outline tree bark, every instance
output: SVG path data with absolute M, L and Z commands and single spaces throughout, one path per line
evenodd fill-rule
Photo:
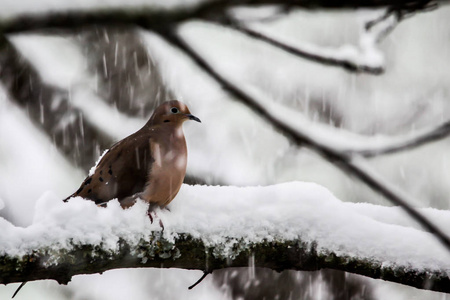
M 323 269 L 335 269 L 363 275 L 373 278 L 386 280 L 418 288 L 448 293 L 450 292 L 450 278 L 445 271 L 439 272 L 392 266 L 385 266 L 380 262 L 363 259 L 349 255 L 339 256 L 332 252 L 318 251 L 314 243 L 306 243 L 299 240 L 289 240 L 272 242 L 250 243 L 240 240 L 234 240 L 234 245 L 230 253 L 224 254 L 224 245 L 220 244 L 212 245 L 205 245 L 202 240 L 193 238 L 186 234 L 179 234 L 174 242 L 167 240 L 158 232 L 153 232 L 147 241 L 142 240 L 134 245 L 120 240 L 118 250 L 107 249 L 103 245 L 73 244 L 71 248 L 59 249 L 54 245 L 43 245 L 31 254 L 20 257 L 13 257 L 6 255 L 0 256 L 0 283 L 5 284 L 15 282 L 29 281 L 47 279 L 53 279 L 62 284 L 67 284 L 74 275 L 100 273 L 108 270 L 120 268 L 138 268 L 142 267 L 196 269 L 211 272 L 218 269 L 233 267 L 244 267 L 269 268 L 277 271 L 281 271 L 289 269 L 311 271 Z

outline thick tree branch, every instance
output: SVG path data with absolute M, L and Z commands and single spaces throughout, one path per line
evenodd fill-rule
M 450 239 L 440 228 L 435 225 L 420 213 L 408 204 L 410 199 L 402 193 L 398 191 L 394 188 L 385 180 L 376 175 L 359 160 L 355 160 L 352 156 L 347 153 L 335 149 L 334 145 L 316 139 L 306 131 L 301 128 L 296 128 L 295 125 L 287 123 L 289 118 L 282 112 L 270 109 L 273 102 L 266 101 L 263 103 L 259 101 L 250 93 L 240 87 L 230 79 L 221 74 L 177 34 L 173 28 L 166 28 L 158 33 L 171 44 L 180 50 L 193 60 L 197 65 L 219 83 L 223 88 L 240 101 L 286 136 L 294 143 L 298 145 L 305 145 L 312 149 L 347 173 L 354 176 L 366 184 L 373 190 L 382 195 L 391 202 L 402 207 L 408 214 L 425 228 L 436 236 L 446 248 L 450 251 Z
M 63 28 L 70 29 L 100 24 L 104 25 L 113 24 L 137 25 L 147 29 L 154 29 L 185 21 L 212 15 L 219 17 L 225 15 L 230 7 L 241 5 L 286 5 L 290 7 L 315 8 L 332 8 L 336 9 L 349 8 L 361 8 L 365 7 L 370 8 L 390 6 L 395 10 L 402 10 L 406 9 L 410 12 L 423 9 L 430 0 L 349 0 L 343 1 L 321 0 L 311 0 L 307 1 L 299 0 L 286 0 L 282 1 L 268 0 L 213 0 L 209 1 L 204 1 L 191 5 L 179 5 L 172 8 L 140 7 L 123 7 L 106 9 L 71 11 L 61 11 L 47 12 L 43 14 L 25 14 L 0 21 L 0 33 L 7 34 L 55 28 Z
M 326 253 L 317 250 L 315 244 L 310 244 L 297 240 L 274 242 L 248 243 L 241 240 L 236 240 L 233 249 L 233 255 L 229 256 L 218 255 L 222 250 L 220 245 L 210 246 L 205 245 L 202 241 L 181 233 L 174 243 L 163 238 L 157 233 L 153 233 L 149 241 L 142 240 L 136 245 L 127 244 L 124 240 L 120 240 L 119 252 L 106 249 L 101 246 L 84 245 L 75 245 L 69 249 L 56 249 L 51 245 L 35 249 L 32 254 L 21 257 L 0 256 L 0 283 L 5 284 L 15 282 L 53 279 L 62 284 L 67 284 L 74 275 L 101 273 L 108 270 L 120 268 L 138 268 L 142 267 L 196 269 L 208 272 L 218 269 L 233 267 L 248 267 L 250 257 L 254 262 L 255 267 L 268 268 L 279 271 L 288 269 L 312 271 L 327 268 L 346 271 L 378 279 L 382 279 L 407 285 L 421 289 L 426 289 L 450 293 L 450 279 L 446 273 L 442 272 L 418 270 L 392 266 L 385 266 L 380 262 L 348 256 L 337 255 L 332 252 Z

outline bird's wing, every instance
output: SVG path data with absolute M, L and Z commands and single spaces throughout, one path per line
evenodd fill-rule
M 147 177 L 153 161 L 150 148 L 151 136 L 144 134 L 138 132 L 122 140 L 114 145 L 110 149 L 103 157 L 98 164 L 93 175 L 87 177 L 78 190 L 71 196 L 80 196 L 94 201 L 98 204 L 106 202 L 114 198 L 121 200 L 143 191 L 147 181 Z

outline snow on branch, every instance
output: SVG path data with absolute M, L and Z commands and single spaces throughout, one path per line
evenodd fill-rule
M 238 31 L 256 39 L 263 41 L 281 49 L 289 53 L 309 60 L 318 63 L 331 66 L 338 66 L 353 72 L 361 72 L 377 75 L 382 74 L 384 70 L 382 63 L 378 60 L 374 63 L 364 57 L 364 54 L 358 54 L 353 47 L 346 47 L 339 49 L 327 49 L 308 44 L 293 46 L 286 42 L 281 41 L 280 38 L 276 39 L 251 28 L 240 24 L 235 23 L 231 26 Z
M 376 145 L 371 146 L 370 145 L 361 145 L 357 148 L 350 149 L 345 150 L 350 154 L 355 154 L 367 157 L 372 157 L 381 155 L 394 153 L 411 149 L 442 139 L 450 135 L 450 120 L 435 127 L 427 128 L 406 136 L 390 138 L 382 137 L 372 139 Z
M 247 21 L 249 12 L 244 13 L 250 9 L 245 9 L 243 14 L 241 9 L 235 9 L 230 11 L 227 15 L 218 20 L 212 19 L 206 20 L 214 23 L 233 28 L 237 31 L 257 40 L 267 43 L 291 54 L 314 62 L 330 66 L 342 67 L 348 71 L 378 75 L 384 73 L 384 59 L 382 54 L 379 50 L 376 45 L 380 40 L 380 36 L 385 30 L 383 28 L 391 26 L 393 22 L 390 17 L 380 20 L 369 28 L 365 27 L 361 32 L 360 46 L 344 45 L 338 48 L 328 48 L 302 42 L 295 42 L 287 40 L 278 35 L 274 38 L 274 33 L 269 31 L 263 26 L 261 22 L 257 23 L 251 21 Z
M 237 99 L 247 106 L 255 113 L 268 122 L 297 145 L 305 145 L 315 151 L 329 161 L 347 173 L 354 176 L 359 180 L 363 182 L 373 190 L 382 195 L 391 202 L 402 207 L 408 214 L 425 228 L 436 236 L 447 249 L 450 250 L 450 237 L 408 203 L 415 203 L 411 198 L 401 191 L 392 186 L 389 182 L 379 176 L 367 166 L 360 156 L 349 155 L 347 152 L 340 151 L 338 145 L 329 142 L 324 139 L 318 139 L 309 131 L 302 127 L 298 127 L 295 118 L 290 110 L 281 106 L 274 101 L 266 97 L 257 90 L 251 87 L 243 87 L 241 83 L 236 82 L 229 76 L 225 76 L 217 70 L 209 63 L 193 48 L 180 37 L 174 28 L 159 29 L 158 33 L 173 46 L 177 48 L 193 60 L 197 66 L 208 74 L 223 88 Z
M 328 190 L 314 183 L 292 182 L 266 187 L 224 187 L 183 185 L 181 191 L 170 207 L 170 212 L 165 210 L 156 212 L 166 228 L 162 233 L 157 221 L 151 224 L 146 214 L 147 205 L 140 201 L 129 210 L 122 210 L 117 201 L 110 202 L 107 208 L 98 207 L 92 202 L 77 197 L 65 204 L 52 194 L 45 194 L 36 202 L 36 214 L 32 225 L 26 228 L 17 227 L 0 218 L 0 283 L 53 279 L 65 285 L 74 275 L 98 273 L 111 269 L 144 267 L 197 269 L 209 272 L 218 269 L 230 267 L 248 267 L 253 260 L 255 267 L 265 267 L 280 271 L 285 269 L 310 270 L 329 268 L 351 272 L 420 288 L 450 293 L 450 254 L 441 247 L 437 247 L 437 243 L 431 234 L 409 226 L 384 223 L 375 220 L 391 210 L 395 213 L 396 208 L 383 208 L 373 205 L 364 207 L 363 214 L 357 204 L 344 203 L 334 197 Z M 443 225 L 448 224 L 450 212 L 428 209 L 427 214 Z

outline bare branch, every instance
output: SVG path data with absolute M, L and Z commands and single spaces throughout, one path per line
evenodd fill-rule
M 400 21 L 405 18 L 419 11 L 428 11 L 436 9 L 438 7 L 438 3 L 431 0 L 424 0 L 422 1 L 417 1 L 413 3 L 398 5 L 395 4 L 388 7 L 385 14 L 382 15 L 378 18 L 374 20 L 367 22 L 365 26 L 366 30 L 370 30 L 374 26 L 394 15 L 397 20 Z
M 439 228 L 408 204 L 409 200 L 406 196 L 391 187 L 388 182 L 377 176 L 368 168 L 363 165 L 360 160 L 356 160 L 346 153 L 337 150 L 331 145 L 317 140 L 302 129 L 289 124 L 285 114 L 275 115 L 277 112 L 271 109 L 271 102 L 265 101 L 263 104 L 259 101 L 250 93 L 243 89 L 221 74 L 199 54 L 182 39 L 178 35 L 173 28 L 166 28 L 157 32 L 171 44 L 179 49 L 194 61 L 197 65 L 214 79 L 227 91 L 240 101 L 249 107 L 254 112 L 272 125 L 297 145 L 306 145 L 340 168 L 344 171 L 354 176 L 366 184 L 376 192 L 382 195 L 391 202 L 402 207 L 408 214 L 425 228 L 436 236 L 443 245 L 450 251 L 450 238 Z
M 365 149 L 361 148 L 356 150 L 347 150 L 348 154 L 359 155 L 367 158 L 372 157 L 379 156 L 385 154 L 390 154 L 412 149 L 422 146 L 431 142 L 440 140 L 450 135 L 450 121 L 448 121 L 434 128 L 429 129 L 417 134 L 408 137 L 395 139 L 392 141 L 378 147 L 369 147 Z
M 381 75 L 384 71 L 383 67 L 377 66 L 373 67 L 365 64 L 356 62 L 351 59 L 333 57 L 333 55 L 328 55 L 320 54 L 316 51 L 309 51 L 306 48 L 302 49 L 299 47 L 292 46 L 277 40 L 266 35 L 236 22 L 230 21 L 229 23 L 234 29 L 251 37 L 265 42 L 271 45 L 281 49 L 293 55 L 318 63 L 330 66 L 334 66 L 341 67 L 349 71 L 360 73 L 368 73 L 376 75 Z

